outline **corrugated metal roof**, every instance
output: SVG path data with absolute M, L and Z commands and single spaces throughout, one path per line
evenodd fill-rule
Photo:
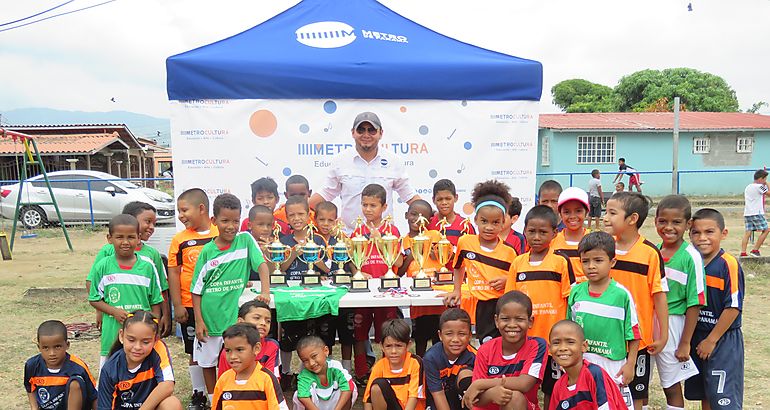
M 565 130 L 631 130 L 638 131 L 649 130 L 653 131 L 664 130 L 673 130 L 674 117 L 672 112 L 635 112 L 633 113 L 581 113 L 541 114 L 539 118 L 539 127 L 548 129 Z M 680 130 L 703 131 L 712 130 L 716 131 L 723 130 L 770 130 L 770 116 L 746 113 L 698 112 L 680 112 Z
M 122 149 L 127 149 L 126 144 L 121 140 L 120 135 L 116 132 L 111 133 L 95 134 L 40 135 L 35 137 L 38 149 L 41 154 L 91 154 L 111 145 L 116 143 L 120 145 Z M 23 143 L 15 142 L 10 138 L 0 138 L 0 155 L 7 154 L 15 154 L 22 153 L 24 149 Z

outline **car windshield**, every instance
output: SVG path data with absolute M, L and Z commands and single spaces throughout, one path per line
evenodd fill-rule
M 139 186 L 127 181 L 123 180 L 112 180 L 109 182 L 111 182 L 120 187 L 126 189 L 137 189 L 141 188 Z

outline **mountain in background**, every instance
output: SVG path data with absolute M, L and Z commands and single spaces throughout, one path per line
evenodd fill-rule
M 95 112 L 69 111 L 46 108 L 24 108 L 4 111 L 0 111 L 0 124 L 5 125 L 62 125 L 85 124 L 125 124 L 134 135 L 156 140 L 159 145 L 170 146 L 170 120 L 166 118 L 161 118 L 125 111 Z

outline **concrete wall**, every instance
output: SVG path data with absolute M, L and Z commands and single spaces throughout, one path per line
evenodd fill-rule
M 539 132 L 538 162 L 537 173 L 586 173 L 572 176 L 572 185 L 586 188 L 592 169 L 599 169 L 602 174 L 603 190 L 614 190 L 612 183 L 618 168 L 617 163 L 601 164 L 577 164 L 577 141 L 579 135 L 616 135 L 616 158 L 625 157 L 627 163 L 642 172 L 643 191 L 653 197 L 671 193 L 672 143 L 672 134 L 651 132 L 608 132 L 596 133 L 556 132 L 542 128 Z M 680 193 L 691 195 L 741 195 L 747 184 L 752 181 L 753 170 L 770 165 L 770 132 L 720 132 L 680 133 L 679 154 L 679 169 L 684 171 L 747 169 L 752 171 L 720 173 L 680 173 Z M 693 138 L 709 137 L 711 146 L 710 154 L 693 154 Z M 738 136 L 754 138 L 753 153 L 736 153 L 736 140 Z M 542 138 L 550 139 L 550 166 L 542 166 Z M 565 187 L 570 185 L 570 176 L 550 176 L 538 175 L 538 185 L 547 179 L 555 179 Z M 645 171 L 668 171 L 666 174 L 644 174 Z M 626 176 L 624 182 L 629 182 Z

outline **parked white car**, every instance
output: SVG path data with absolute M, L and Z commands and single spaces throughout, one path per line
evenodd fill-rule
M 173 219 L 175 211 L 174 199 L 166 193 L 153 189 L 141 187 L 110 174 L 96 171 L 75 170 L 50 172 L 48 176 L 55 197 L 65 223 L 90 222 L 92 207 L 94 221 L 104 224 L 120 213 L 125 205 L 134 201 L 146 202 L 156 208 L 159 222 Z M 22 193 L 19 221 L 29 228 L 39 227 L 50 222 L 59 222 L 53 205 L 39 205 L 35 203 L 52 202 L 43 176 L 39 175 L 26 180 Z M 13 218 L 19 191 L 19 183 L 13 185 L 0 187 L 0 214 L 7 219 Z M 89 199 L 89 181 L 90 183 L 90 202 Z

